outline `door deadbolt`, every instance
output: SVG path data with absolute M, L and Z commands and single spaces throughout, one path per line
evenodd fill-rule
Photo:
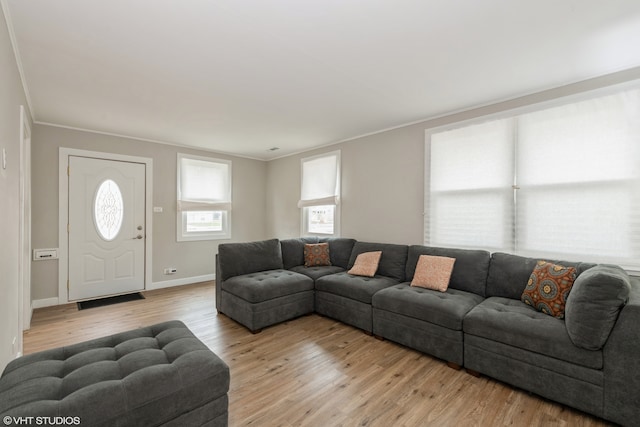
M 137 228 L 137 230 L 142 230 L 143 228 L 140 224 Z

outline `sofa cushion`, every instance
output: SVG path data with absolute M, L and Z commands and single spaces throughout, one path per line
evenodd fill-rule
M 373 295 L 380 290 L 397 284 L 399 280 L 388 277 L 377 275 L 374 277 L 354 276 L 344 272 L 335 274 L 324 276 L 316 280 L 315 285 L 315 290 L 325 292 L 356 300 L 363 303 L 370 304 Z
M 284 239 L 280 241 L 283 264 L 283 268 L 290 269 L 296 266 L 304 265 L 304 248 L 306 244 L 313 244 L 318 243 L 318 238 L 313 236 L 311 237 L 306 237 L 290 239 Z
M 343 272 L 346 270 L 338 266 L 332 265 L 330 266 L 320 266 L 310 267 L 300 266 L 292 267 L 290 270 L 307 276 L 314 280 L 314 281 L 321 277 L 332 274 Z
M 445 257 L 455 258 L 456 260 L 450 279 L 449 288 L 472 292 L 484 297 L 490 260 L 490 252 L 482 250 L 473 250 L 431 247 L 419 245 L 413 245 L 408 248 L 408 253 L 406 267 L 406 280 L 410 281 L 413 279 L 417 263 L 420 255 L 444 256 Z
M 305 267 L 324 266 L 331 266 L 330 258 L 329 247 L 328 243 L 319 243 L 317 244 L 305 244 L 304 249 L 304 263 Z
M 357 255 L 365 252 L 382 251 L 377 275 L 389 277 L 397 280 L 397 282 L 401 282 L 405 280 L 405 274 L 406 260 L 409 246 L 403 245 L 378 243 L 356 242 L 353 247 L 349 262 L 347 269 L 350 269 L 354 265 Z
M 269 240 L 241 243 L 230 243 L 220 244 L 218 249 L 219 253 L 219 264 L 222 268 L 221 280 L 224 281 L 231 277 L 243 275 L 266 270 L 283 269 L 283 263 L 280 242 L 277 238 Z
M 468 292 L 450 288 L 445 293 L 417 287 L 413 287 L 406 283 L 402 283 L 381 290 L 373 296 L 372 304 L 375 308 L 418 319 L 454 330 L 462 330 L 464 317 L 469 311 L 483 300 L 481 296 Z
M 631 289 L 630 279 L 627 273 L 618 266 L 598 265 L 584 272 L 576 279 L 566 304 L 565 315 L 565 322 L 568 334 L 575 345 L 588 350 L 599 350 L 604 346 L 617 320 L 620 311 L 628 300 Z
M 348 266 L 351 254 L 356 240 L 347 238 L 320 238 L 318 243 L 328 243 L 330 255 L 331 265 L 338 266 L 346 270 Z
M 378 269 L 380 258 L 383 252 L 379 251 L 374 251 L 372 252 L 368 252 L 362 253 L 357 255 L 354 265 L 349 269 L 348 273 L 354 275 L 364 276 L 369 277 L 374 277 Z
M 278 269 L 257 272 L 239 276 L 235 276 L 226 280 L 222 284 L 222 289 L 242 299 L 251 303 L 257 303 L 292 294 L 305 291 L 314 290 L 314 285 L 313 281 L 310 277 L 288 270 Z
M 573 284 L 576 277 L 576 269 L 573 267 L 567 267 L 541 260 L 536 265 L 521 296 L 521 301 L 535 309 L 548 315 L 559 318 L 564 318 L 566 301 Z
M 539 258 L 531 258 L 515 255 L 497 252 L 492 254 L 489 269 L 486 288 L 486 296 L 496 296 L 510 298 L 519 300 L 531 274 Z M 550 262 L 568 267 L 572 267 L 576 268 L 577 276 L 589 268 L 596 265 L 592 263 L 573 262 L 558 260 L 546 260 Z
M 411 286 L 421 287 L 438 291 L 443 292 L 447 291 L 455 261 L 455 258 L 437 256 L 421 255 L 419 258 L 413 280 L 410 282 Z
M 603 358 L 602 351 L 590 351 L 575 346 L 569 337 L 563 320 L 552 317 L 535 310 L 518 300 L 500 297 L 490 297 L 479 304 L 470 311 L 465 318 L 463 324 L 464 333 L 484 338 L 579 365 L 594 369 L 603 369 Z

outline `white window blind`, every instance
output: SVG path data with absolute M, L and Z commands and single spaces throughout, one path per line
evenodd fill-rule
M 225 239 L 231 237 L 231 222 L 230 213 L 232 206 L 232 177 L 230 161 L 182 154 L 178 154 L 177 173 L 177 241 Z
M 433 134 L 430 139 L 431 166 L 425 242 L 430 245 L 476 247 L 513 252 L 528 256 L 615 263 L 634 271 L 640 270 L 640 89 L 546 109 L 491 122 Z M 507 139 L 498 143 L 502 135 Z
M 302 167 L 302 174 L 301 197 L 297 207 L 304 207 L 326 205 L 337 205 L 339 202 L 339 166 L 340 152 L 333 152 L 328 154 L 302 159 L 301 163 Z
M 340 150 L 328 153 L 301 159 L 301 195 L 298 205 L 302 210 L 302 234 L 338 235 L 340 214 L 339 209 L 340 187 Z
M 494 249 L 502 249 L 511 247 L 511 235 L 513 211 L 512 201 L 513 165 L 512 127 L 510 121 L 504 120 L 479 124 L 432 135 L 431 140 L 431 159 L 430 166 L 431 174 L 429 199 L 430 211 L 425 228 L 427 241 L 434 246 L 483 247 Z
M 222 160 L 207 160 L 179 155 L 178 196 L 178 211 L 215 210 L 231 210 L 231 162 Z
M 539 256 L 545 253 L 561 256 L 570 256 L 626 265 L 630 267 L 640 264 L 640 209 L 639 205 L 640 185 L 640 91 L 632 91 L 557 107 L 523 115 L 518 118 L 517 179 L 520 188 L 517 193 L 517 234 L 519 251 L 528 255 Z

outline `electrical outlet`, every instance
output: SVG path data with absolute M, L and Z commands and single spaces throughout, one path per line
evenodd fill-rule
M 170 275 L 178 273 L 176 268 L 165 268 L 164 270 L 164 274 L 166 275 Z

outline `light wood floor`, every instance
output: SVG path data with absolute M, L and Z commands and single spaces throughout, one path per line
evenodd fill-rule
M 604 421 L 545 400 L 485 377 L 478 378 L 450 368 L 442 361 L 387 341 L 381 341 L 347 325 L 314 314 L 268 328 L 255 335 L 225 316 L 216 314 L 212 282 L 145 292 L 146 299 L 104 307 L 78 311 L 74 304 L 39 309 L 34 312 L 31 329 L 24 334 L 24 354 L 59 346 L 70 344 L 171 319 L 179 319 L 186 323 L 195 334 L 230 366 L 231 376 L 229 418 L 231 426 L 502 426 L 607 426 Z

